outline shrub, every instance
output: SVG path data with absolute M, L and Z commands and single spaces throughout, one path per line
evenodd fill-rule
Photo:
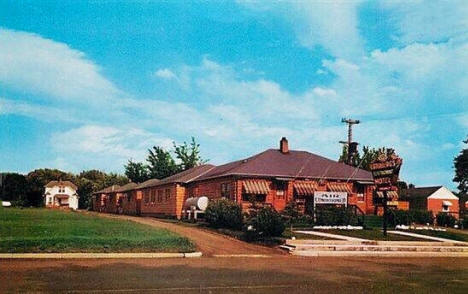
M 281 236 L 285 229 L 285 225 L 283 220 L 281 216 L 277 211 L 270 207 L 265 207 L 253 212 L 252 212 L 248 219 L 244 228 L 245 233 L 247 239 L 251 239 L 261 237 L 274 237 Z
M 468 229 L 468 215 L 462 220 L 461 221 L 461 228 L 466 229 Z
M 361 223 L 357 215 L 353 211 L 351 207 L 330 207 L 321 207 L 316 209 L 316 225 L 357 225 L 361 224 Z
M 241 206 L 230 200 L 226 199 L 220 199 L 218 200 L 210 201 L 210 202 L 205 212 L 205 220 L 211 227 L 218 228 L 226 228 L 238 230 L 242 229 L 242 211 Z
M 449 214 L 442 212 L 441 212 L 437 214 L 436 219 L 438 225 L 441 226 L 453 227 L 454 226 L 456 222 L 456 218 L 453 216 Z
M 411 225 L 412 223 L 423 224 L 428 224 L 426 223 L 433 224 L 434 218 L 431 211 L 417 210 L 411 210 L 407 211 L 401 210 L 389 210 L 388 217 L 388 223 L 390 226 L 403 225 Z

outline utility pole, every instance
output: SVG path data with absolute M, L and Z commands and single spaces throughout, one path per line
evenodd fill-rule
M 360 122 L 360 120 L 356 120 L 347 118 L 342 118 L 341 122 L 347 124 L 348 126 L 348 136 L 347 141 L 340 141 L 339 143 L 346 145 L 347 149 L 347 155 L 346 164 L 351 164 L 351 161 L 353 156 L 357 151 L 357 147 L 358 143 L 357 142 L 353 142 L 352 137 L 352 129 L 353 125 L 361 123 Z

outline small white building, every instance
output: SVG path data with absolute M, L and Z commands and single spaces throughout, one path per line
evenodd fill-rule
M 45 195 L 44 193 L 45 203 L 46 207 L 55 208 L 70 208 L 75 210 L 78 209 L 78 201 L 79 197 L 77 194 L 77 187 L 72 182 L 68 181 L 60 181 L 52 181 L 48 183 L 45 187 Z

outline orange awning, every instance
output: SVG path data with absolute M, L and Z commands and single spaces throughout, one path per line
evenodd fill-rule
M 334 192 L 344 192 L 351 193 L 351 189 L 349 187 L 346 183 L 328 183 L 327 186 L 329 191 Z
M 317 183 L 315 182 L 295 182 L 294 184 L 294 188 L 296 192 L 297 195 L 302 196 L 309 195 L 313 195 L 315 191 L 317 188 Z
M 268 194 L 269 190 L 270 190 L 267 182 L 265 181 L 243 181 L 243 186 L 245 193 L 250 194 Z

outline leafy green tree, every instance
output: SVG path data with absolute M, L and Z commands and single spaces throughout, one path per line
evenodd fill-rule
M 11 201 L 15 205 L 21 206 L 25 204 L 26 200 L 27 188 L 27 181 L 25 176 L 17 173 L 2 173 L 0 176 L 0 199 L 7 201 Z
M 457 189 L 463 194 L 467 194 L 468 192 L 468 148 L 464 148 L 454 160 L 455 175 L 453 179 L 453 181 L 458 183 Z M 468 144 L 468 139 L 463 142 Z
M 173 158 L 169 152 L 158 146 L 154 146 L 148 150 L 149 153 L 147 159 L 148 164 L 149 176 L 151 178 L 161 179 L 172 175 L 178 172 L 178 168 Z
M 128 162 L 125 166 L 125 174 L 132 182 L 137 183 L 141 183 L 149 179 L 150 179 L 149 170 L 148 172 L 148 167 L 141 162 L 135 162 L 131 160 L 128 160 Z
M 184 143 L 180 145 L 176 145 L 175 142 L 173 143 L 174 147 L 174 152 L 181 163 L 179 165 L 179 170 L 183 171 L 189 169 L 207 162 L 207 160 L 203 160 L 200 155 L 200 144 L 196 143 L 196 139 L 192 136 L 190 144 L 184 141 Z

